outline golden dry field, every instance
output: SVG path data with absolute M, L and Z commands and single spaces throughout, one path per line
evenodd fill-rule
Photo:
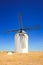
M 30 52 L 26 54 L 16 53 L 11 54 L 13 55 L 8 55 L 8 53 L 6 52 L 0 52 L 0 65 L 43 65 L 43 52 Z

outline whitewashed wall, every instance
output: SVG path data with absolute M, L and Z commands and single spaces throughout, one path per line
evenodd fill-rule
M 22 33 L 19 33 L 15 34 L 15 52 L 22 53 L 28 53 L 28 36 L 25 32 L 25 35 L 23 31 Z M 22 36 L 23 33 L 24 36 Z

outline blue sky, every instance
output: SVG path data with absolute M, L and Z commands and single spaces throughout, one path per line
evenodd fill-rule
M 14 38 L 15 32 L 7 33 L 8 34 L 3 34 L 3 31 L 15 29 L 18 29 L 19 28 L 18 17 L 18 13 L 21 12 L 22 16 L 22 23 L 23 27 L 27 27 L 31 26 L 40 25 L 40 30 L 38 30 L 26 31 L 29 36 L 29 44 L 28 42 L 29 46 L 28 44 L 29 50 L 30 51 L 43 51 L 43 0 L 0 0 L 0 51 L 10 51 L 14 50 Z

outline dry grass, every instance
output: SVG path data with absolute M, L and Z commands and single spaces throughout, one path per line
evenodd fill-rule
M 7 52 L 0 52 L 0 65 L 43 65 L 43 52 L 30 52 L 26 54 L 16 53 L 11 54 L 13 55 L 7 55 Z

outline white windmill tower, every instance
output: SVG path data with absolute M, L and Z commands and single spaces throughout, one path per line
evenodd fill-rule
M 17 32 L 19 33 L 15 34 L 15 52 L 23 53 L 27 53 L 28 51 L 28 37 L 27 33 L 22 30 L 22 32 Z
M 19 19 L 20 23 L 19 21 L 20 27 L 20 29 L 12 30 L 6 31 L 3 33 L 12 32 L 17 32 L 14 36 L 15 41 L 14 39 L 15 45 L 15 52 L 18 53 L 28 53 L 28 40 L 29 36 L 28 35 L 24 30 L 35 30 L 39 29 L 39 26 L 30 27 L 26 28 L 22 28 L 22 25 L 21 16 L 20 14 Z

